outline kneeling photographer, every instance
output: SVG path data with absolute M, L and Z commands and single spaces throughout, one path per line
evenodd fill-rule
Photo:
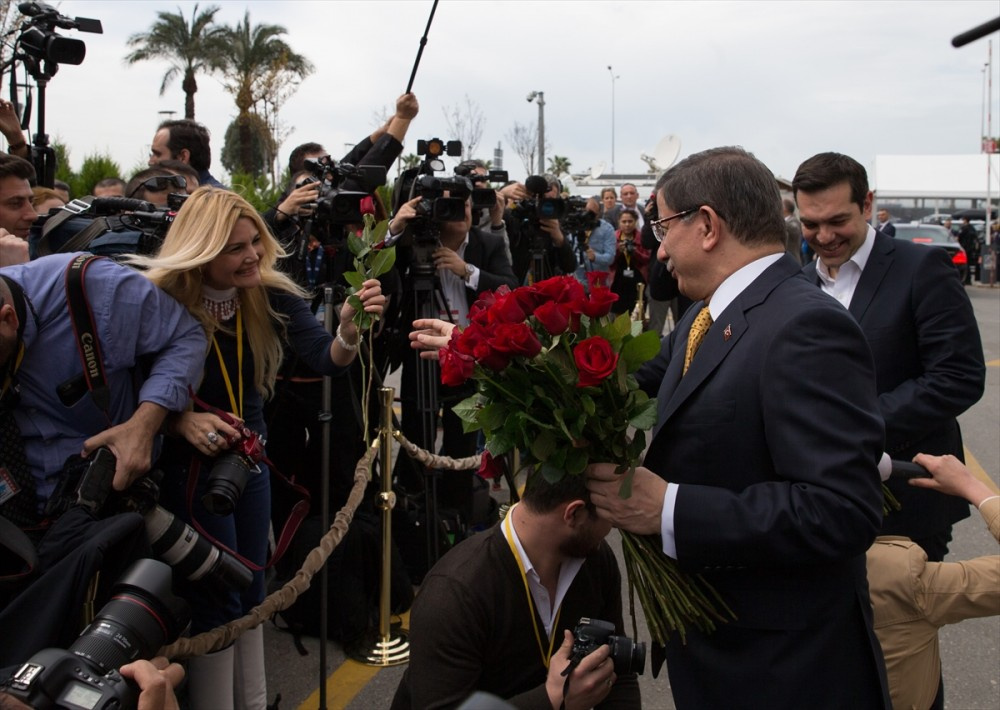
M 641 707 L 637 676 L 645 665 L 645 646 L 624 638 L 620 573 L 615 555 L 604 539 L 611 526 L 596 515 L 582 478 L 569 475 L 551 484 L 537 471 L 529 473 L 521 502 L 511 508 L 501 523 L 456 545 L 427 573 L 410 616 L 410 661 L 394 696 L 392 710 L 456 707 L 475 691 L 484 691 L 505 699 L 518 708 L 610 708 L 633 709 Z
M 505 214 L 504 220 L 510 244 L 513 270 L 518 284 L 537 282 L 556 275 L 574 273 L 577 268 L 577 261 L 572 242 L 564 232 L 560 222 L 567 213 L 567 206 L 561 195 L 561 184 L 554 176 L 535 176 L 528 177 L 524 185 L 529 197 L 514 204 Z

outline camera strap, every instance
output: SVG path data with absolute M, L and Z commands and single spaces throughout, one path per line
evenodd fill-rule
M 557 611 L 552 627 L 552 633 L 549 639 L 548 653 L 546 653 L 542 639 L 544 632 L 544 627 L 540 628 L 538 623 L 539 615 L 536 611 L 525 567 L 514 540 L 512 514 L 516 505 L 507 512 L 502 524 L 504 534 L 518 567 L 523 584 L 542 662 L 548 670 L 557 634 L 561 608 Z
M 86 294 L 85 275 L 87 267 L 97 259 L 104 258 L 88 254 L 81 254 L 72 260 L 67 267 L 65 275 L 65 284 L 66 296 L 79 355 L 83 366 L 83 373 L 88 389 L 95 404 L 104 414 L 109 426 L 113 423 L 110 413 L 111 395 L 105 373 L 103 357 L 92 311 Z

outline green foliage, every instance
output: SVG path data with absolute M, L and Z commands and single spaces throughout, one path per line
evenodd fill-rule
M 79 173 L 74 176 L 74 181 L 69 183 L 71 187 L 71 193 L 75 196 L 93 194 L 93 189 L 97 182 L 106 178 L 121 178 L 121 170 L 119 166 L 109 155 L 95 153 L 85 158 Z
M 276 145 L 265 121 L 256 114 L 251 113 L 246 115 L 250 131 L 250 140 L 251 166 L 253 175 L 260 175 L 266 173 L 269 169 L 276 151 Z M 241 149 L 239 124 L 240 118 L 232 120 L 226 131 L 221 156 L 222 165 L 229 173 L 246 172 L 241 170 Z
M 74 174 L 70 162 L 70 152 L 68 147 L 63 143 L 55 141 L 50 144 L 54 151 L 56 159 L 56 164 L 55 179 L 71 185 L 74 178 Z
M 276 205 L 283 191 L 284 183 L 272 184 L 270 179 L 266 176 L 255 177 L 249 174 L 236 172 L 231 175 L 231 189 L 241 195 L 258 211 L 263 212 Z

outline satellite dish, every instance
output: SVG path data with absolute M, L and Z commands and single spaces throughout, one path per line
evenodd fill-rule
M 667 135 L 660 140 L 655 149 L 652 156 L 655 161 L 656 165 L 661 172 L 666 170 L 673 165 L 679 155 L 681 147 L 681 142 L 678 136 L 672 135 Z
M 563 177 L 559 177 L 561 182 L 564 190 L 565 191 L 572 195 L 575 194 L 577 187 L 574 178 L 568 174 Z
M 601 161 L 591 169 L 590 174 L 590 178 L 593 180 L 597 180 L 603 173 L 606 167 L 606 162 Z

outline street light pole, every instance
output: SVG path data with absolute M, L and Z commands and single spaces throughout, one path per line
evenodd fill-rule
M 620 77 L 615 75 L 611 65 L 607 66 L 611 79 L 611 173 L 615 175 L 615 80 Z
M 537 174 L 541 175 L 545 172 L 544 163 L 544 107 L 545 103 L 544 98 L 544 92 L 540 91 L 533 91 L 528 94 L 527 99 L 528 102 L 536 101 L 538 105 L 538 151 Z

